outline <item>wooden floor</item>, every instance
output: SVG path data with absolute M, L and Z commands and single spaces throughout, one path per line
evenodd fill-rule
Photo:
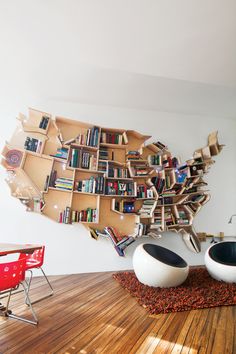
M 55 277 L 51 277 L 52 284 L 55 290 L 55 295 L 34 305 L 40 320 L 38 327 L 11 319 L 0 318 L 0 354 L 7 354 L 65 353 L 69 354 L 76 353 L 110 353 L 128 354 L 135 353 L 183 353 L 236 354 L 236 346 L 235 326 L 236 318 L 236 307 L 232 306 L 163 315 L 159 315 L 154 318 L 149 316 L 145 310 L 111 277 L 111 273 L 94 273 Z M 28 315 L 29 311 L 23 303 L 23 293 L 16 295 L 11 307 L 17 314 Z M 35 278 L 31 299 L 36 295 L 45 294 L 47 288 L 42 285 L 42 278 Z

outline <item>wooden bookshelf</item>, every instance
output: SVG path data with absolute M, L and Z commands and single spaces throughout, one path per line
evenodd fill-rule
M 51 114 L 43 112 L 30 108 L 28 117 L 20 113 L 18 119 L 19 123 L 12 137 L 6 144 L 2 152 L 2 159 L 1 164 L 8 172 L 7 182 L 13 196 L 17 198 L 31 210 L 39 212 L 55 221 L 68 224 L 78 222 L 88 226 L 91 225 L 100 230 L 108 226 L 115 228 L 124 236 L 129 235 L 136 237 L 151 235 L 170 230 L 184 233 L 189 232 L 191 236 L 197 238 L 193 225 L 194 216 L 200 211 L 202 207 L 210 198 L 209 192 L 206 187 L 203 177 L 213 163 L 212 157 L 221 152 L 223 146 L 218 143 L 217 132 L 210 133 L 207 146 L 195 151 L 192 158 L 181 164 L 180 159 L 172 155 L 167 146 L 160 142 L 148 144 L 145 142 L 151 137 L 132 130 L 99 127 L 85 122 L 58 117 L 53 118 Z M 198 252 L 201 245 L 195 240 Z M 151 214 L 145 212 L 150 207 Z

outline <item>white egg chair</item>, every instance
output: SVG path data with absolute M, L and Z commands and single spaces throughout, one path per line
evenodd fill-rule
M 236 241 L 223 241 L 218 243 L 214 244 L 208 248 L 205 254 L 205 264 L 207 269 L 209 273 L 214 279 L 230 283 L 236 283 Z
M 133 256 L 133 266 L 136 276 L 140 282 L 146 285 L 156 287 L 175 287 L 183 283 L 186 279 L 188 275 L 189 271 L 189 267 L 185 260 L 178 255 L 172 251 L 161 246 L 153 244 L 140 244 L 136 249 Z

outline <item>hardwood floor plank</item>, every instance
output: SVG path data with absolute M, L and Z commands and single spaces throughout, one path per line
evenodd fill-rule
M 214 354 L 229 354 L 236 353 L 235 333 L 236 313 L 236 306 L 231 306 L 151 316 L 112 278 L 112 272 L 107 273 L 96 273 L 56 276 L 50 277 L 54 289 L 55 295 L 34 305 L 40 321 L 38 327 L 23 323 L 12 319 L 0 318 L 0 354 L 73 354 L 77 353 L 86 354 L 94 353 L 121 354 L 141 354 L 162 353 L 181 354 L 185 353 Z M 11 306 L 20 315 L 26 316 L 30 312 L 24 304 L 24 297 L 21 293 L 13 296 Z M 33 282 L 31 292 L 31 299 L 45 294 L 48 290 L 42 277 L 36 277 Z
M 184 342 L 185 341 L 192 323 L 194 316 L 194 312 L 192 311 L 188 311 L 188 315 L 186 319 L 176 340 L 176 342 L 171 352 L 173 354 L 178 354 L 181 352 Z

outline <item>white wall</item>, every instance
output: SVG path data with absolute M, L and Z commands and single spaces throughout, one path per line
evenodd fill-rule
M 227 225 L 228 217 L 235 212 L 236 180 L 236 120 L 226 119 L 236 115 L 235 62 L 236 51 L 234 10 L 236 6 L 234 0 L 226 0 L 227 6 L 220 0 L 208 0 L 203 2 L 183 0 L 179 7 L 179 1 L 131 0 L 114 1 L 102 0 L 98 2 L 91 0 L 34 0 L 0 2 L 0 41 L 1 45 L 0 66 L 0 150 L 15 128 L 15 118 L 19 111 L 25 112 L 28 106 L 100 125 L 130 129 L 136 129 L 168 144 L 171 151 L 184 159 L 190 157 L 195 149 L 205 145 L 208 133 L 218 128 L 220 139 L 226 146 L 207 177 L 213 197 L 196 218 L 195 225 L 198 231 L 216 232 L 223 231 L 228 235 L 235 234 L 236 219 L 233 225 Z M 0 241 L 45 243 L 47 249 L 45 268 L 49 274 L 56 274 L 131 268 L 132 253 L 136 244 L 129 246 L 126 259 L 119 258 L 107 240 L 93 241 L 82 227 L 61 225 L 33 213 L 26 213 L 22 205 L 10 195 L 1 169 L 0 178 Z M 178 252 L 192 264 L 203 263 L 203 254 L 195 255 L 188 252 L 179 235 L 166 235 L 158 242 Z
M 154 140 L 158 139 L 166 143 L 174 154 L 181 156 L 183 160 L 192 156 L 194 150 L 205 145 L 208 133 L 215 130 L 219 130 L 219 140 L 226 145 L 221 154 L 215 158 L 216 163 L 206 177 L 212 197 L 208 204 L 204 206 L 196 218 L 194 223 L 197 230 L 215 233 L 222 231 L 227 235 L 236 235 L 236 219 L 233 225 L 228 224 L 229 215 L 236 213 L 235 197 L 236 193 L 236 138 L 236 124 L 234 120 L 220 118 L 191 116 L 150 111 L 124 109 L 106 106 L 96 106 L 64 102 L 50 101 L 45 98 L 28 96 L 20 101 L 12 99 L 3 103 L 0 107 L 0 142 L 2 147 L 13 131 L 16 123 L 14 118 L 19 110 L 27 112 L 27 104 L 36 108 L 66 117 L 85 121 L 109 127 L 120 127 L 126 129 L 135 129 L 143 133 L 152 135 Z M 72 226 L 58 224 L 34 213 L 27 213 L 19 202 L 10 196 L 10 192 L 4 180 L 4 172 L 1 168 L 0 183 L 0 241 L 38 243 L 46 245 L 46 257 L 45 268 L 48 274 L 61 274 L 126 269 L 132 268 L 132 254 L 139 241 L 128 248 L 126 258 L 119 258 L 108 240 L 92 240 L 81 225 Z M 152 241 L 172 249 L 181 255 L 191 264 L 202 264 L 204 251 L 208 244 L 202 244 L 203 251 L 199 254 L 194 254 L 187 250 L 180 236 L 173 234 L 164 234 L 161 240 Z

